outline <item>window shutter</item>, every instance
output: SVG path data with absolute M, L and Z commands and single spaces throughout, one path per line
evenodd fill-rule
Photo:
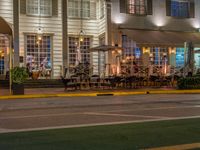
M 152 9 L 152 0 L 147 0 L 147 15 L 152 15 L 153 14 Z
M 194 18 L 195 16 L 195 7 L 194 2 L 190 2 L 190 13 L 189 11 L 190 18 Z
M 52 0 L 52 16 L 58 16 L 58 0 Z M 66 7 L 66 9 L 67 9 L 67 8 Z
M 20 13 L 22 14 L 26 14 L 26 0 L 20 0 Z
M 166 0 L 166 14 L 167 16 L 171 16 L 171 0 Z
M 90 2 L 90 19 L 96 19 L 96 2 Z
M 120 13 L 127 13 L 127 9 L 126 11 L 127 7 L 127 0 L 120 0 Z

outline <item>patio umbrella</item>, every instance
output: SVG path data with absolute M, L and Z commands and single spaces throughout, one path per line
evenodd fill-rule
M 89 49 L 90 52 L 98 52 L 98 56 L 99 60 L 100 63 L 100 52 L 104 52 L 104 53 L 109 51 L 116 50 L 123 50 L 123 48 L 121 47 L 109 45 L 99 45 L 101 46 L 94 47 Z M 100 64 L 99 62 L 98 64 L 98 68 L 99 76 L 101 71 L 100 68 Z M 108 70 L 109 70 L 110 70 L 110 66 L 108 66 Z M 105 53 L 104 56 L 104 61 L 106 58 L 105 57 Z M 109 71 L 107 71 L 109 72 L 111 71 Z

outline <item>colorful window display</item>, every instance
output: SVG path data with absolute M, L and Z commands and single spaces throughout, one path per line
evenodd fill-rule
M 51 37 L 49 36 L 42 36 L 41 40 L 38 41 L 37 36 L 35 35 L 27 35 L 26 40 L 26 61 L 27 67 L 31 70 L 29 71 L 36 70 L 47 69 L 51 69 L 52 65 L 50 64 L 52 63 L 51 60 Z
M 142 62 L 141 58 L 142 54 L 141 49 L 140 47 L 137 47 L 136 42 L 135 42 L 131 39 L 124 35 L 122 37 L 122 46 L 124 50 L 123 50 L 122 54 L 122 58 L 125 59 L 130 59 L 134 61 L 139 65 L 141 65 L 141 60 Z
M 185 60 L 184 53 L 184 48 L 176 48 L 176 66 L 177 68 L 185 66 L 184 65 L 184 58 Z

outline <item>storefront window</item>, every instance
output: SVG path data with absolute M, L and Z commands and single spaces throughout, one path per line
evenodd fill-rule
M 136 42 L 135 42 L 131 39 L 129 38 L 125 35 L 123 35 L 122 38 L 122 46 L 124 50 L 123 51 L 122 55 L 124 56 L 121 56 L 125 59 L 130 59 L 132 60 L 139 65 L 141 64 L 141 48 L 137 47 Z
M 69 37 L 69 62 L 70 66 L 75 66 L 77 59 L 77 55 L 80 55 L 76 53 L 78 52 L 77 51 L 79 40 L 79 38 L 77 37 Z M 90 60 L 90 53 L 88 51 L 89 47 L 90 49 L 91 42 L 89 37 L 85 37 L 83 41 L 84 42 L 80 42 L 80 47 L 81 63 L 85 63 L 88 62 L 89 64 Z
M 167 62 L 167 48 L 156 47 L 152 47 L 150 51 L 150 54 L 151 60 L 154 65 L 161 66 L 165 63 L 166 60 Z
M 194 53 L 195 65 L 196 69 L 200 68 L 200 52 L 199 54 L 200 48 L 194 48 L 194 51 L 196 51 L 195 55 Z
M 36 70 L 51 69 L 52 65 L 51 58 L 51 37 L 49 36 L 42 36 L 42 38 L 39 42 L 36 35 L 27 35 L 26 44 L 26 64 L 29 69 L 29 71 Z
M 184 48 L 176 48 L 176 67 L 179 67 L 177 68 L 182 67 L 184 66 Z

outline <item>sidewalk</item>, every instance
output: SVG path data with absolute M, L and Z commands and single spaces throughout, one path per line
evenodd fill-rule
M 0 99 L 8 99 L 27 98 L 37 98 L 56 97 L 83 96 L 120 96 L 129 95 L 148 94 L 200 94 L 200 90 L 178 90 L 174 88 L 150 88 L 130 89 L 124 89 L 104 90 L 100 89 L 86 90 L 78 90 L 64 91 L 64 88 L 33 88 L 31 89 L 25 89 L 25 95 L 10 95 L 9 93 L 9 89 L 0 89 Z

